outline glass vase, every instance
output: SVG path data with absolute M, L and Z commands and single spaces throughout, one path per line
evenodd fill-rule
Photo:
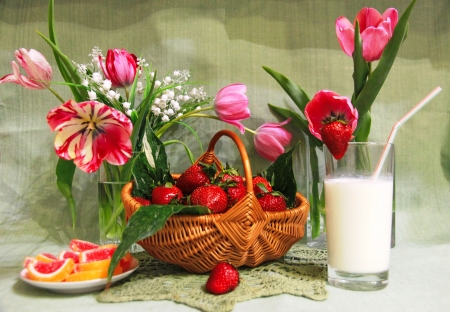
M 99 170 L 98 193 L 99 222 L 100 242 L 101 245 L 112 244 L 119 244 L 121 240 L 123 231 L 126 225 L 126 217 L 124 207 L 121 198 L 121 192 L 123 187 L 127 182 L 121 173 L 122 168 L 104 162 Z
M 306 240 L 309 247 L 320 249 L 326 249 L 326 228 L 324 187 L 325 167 L 323 147 L 308 147 L 306 152 L 307 156 L 306 158 L 307 168 L 307 189 L 306 196 L 310 204 L 310 211 L 307 222 L 306 229 Z

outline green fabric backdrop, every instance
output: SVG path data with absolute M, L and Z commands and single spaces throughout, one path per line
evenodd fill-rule
M 409 0 L 388 1 L 258 0 L 243 1 L 227 0 L 146 1 L 142 0 L 112 1 L 55 1 L 56 27 L 62 50 L 72 59 L 81 63 L 89 62 L 92 46 L 99 46 L 105 52 L 110 48 L 123 48 L 142 56 L 162 73 L 180 69 L 191 69 L 194 80 L 204 83 L 205 89 L 212 97 L 222 86 L 239 81 L 247 85 L 252 118 L 243 122 L 247 127 L 255 129 L 264 122 L 278 120 L 269 111 L 267 103 L 290 106 L 289 99 L 273 79 L 262 69 L 262 64 L 283 73 L 303 87 L 310 96 L 322 89 L 329 89 L 348 96 L 352 93 L 352 60 L 341 51 L 335 35 L 334 22 L 341 14 L 352 20 L 361 7 L 370 6 L 382 11 L 394 5 L 401 15 L 409 4 Z M 400 51 L 389 76 L 372 108 L 373 122 L 370 140 L 385 141 L 395 121 L 438 85 L 444 89 L 436 98 L 401 128 L 396 137 L 396 179 L 397 245 L 441 245 L 449 243 L 450 157 L 450 120 L 449 111 L 450 91 L 450 2 L 446 0 L 418 0 L 410 18 L 409 34 Z M 96 200 L 97 192 L 97 177 L 77 171 L 74 183 L 78 217 L 77 228 L 72 230 L 70 215 L 65 201 L 56 188 L 54 171 L 57 159 L 52 146 L 54 135 L 46 124 L 46 113 L 60 103 L 47 91 L 31 91 L 12 84 L 0 85 L 0 250 L 2 267 L 18 266 L 26 255 L 42 251 L 44 245 L 65 245 L 74 237 L 96 241 L 98 236 Z M 37 34 L 36 29 L 47 35 L 47 0 L 0 0 L 0 76 L 10 73 L 14 49 L 33 48 L 43 53 L 54 68 L 54 82 L 62 81 L 50 49 Z M 214 133 L 221 128 L 234 129 L 218 121 L 194 122 L 205 148 Z M 242 137 L 249 151 L 254 172 L 264 169 L 269 164 L 255 153 L 251 133 Z M 189 165 L 182 149 L 172 148 L 170 158 L 174 171 L 179 172 Z M 199 157 L 201 153 L 195 140 L 181 129 L 170 134 L 184 139 Z M 238 165 L 237 149 L 223 148 L 218 155 Z M 67 99 L 71 96 L 67 87 L 55 84 L 54 88 Z M 304 173 L 297 172 L 301 191 L 305 182 Z M 227 148 L 231 141 L 224 141 L 222 145 Z M 302 137 L 296 132 L 294 142 Z

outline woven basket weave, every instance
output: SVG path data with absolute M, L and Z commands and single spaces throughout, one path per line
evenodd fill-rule
M 175 215 L 169 218 L 164 227 L 153 235 L 138 242 L 151 256 L 166 262 L 179 265 L 189 272 L 198 273 L 209 272 L 218 262 L 228 261 L 237 267 L 242 266 L 256 267 L 263 262 L 280 258 L 304 235 L 304 228 L 309 210 L 309 203 L 300 193 L 296 193 L 296 207 L 282 212 L 267 212 L 263 211 L 253 191 L 251 170 L 249 158 L 242 142 L 238 136 L 229 130 L 221 130 L 212 138 L 207 151 L 195 162 L 216 163 L 220 169 L 220 162 L 214 154 L 214 147 L 219 138 L 226 135 L 233 140 L 239 150 L 243 164 L 246 183 L 246 195 L 237 203 L 225 213 L 196 216 L 188 215 Z M 141 205 L 130 196 L 133 183 L 129 182 L 122 190 L 122 198 L 128 219 Z M 180 175 L 174 175 L 175 181 Z

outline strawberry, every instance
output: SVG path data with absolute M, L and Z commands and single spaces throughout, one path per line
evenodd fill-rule
M 221 213 L 226 211 L 228 206 L 227 194 L 222 188 L 216 185 L 204 185 L 195 189 L 190 196 L 189 200 L 191 205 L 199 205 L 208 207 L 213 213 Z
M 135 197 L 133 198 L 143 206 L 149 206 L 151 204 L 150 200 L 147 199 L 142 197 Z
M 262 193 L 266 193 L 271 192 L 273 191 L 272 187 L 268 180 L 263 177 L 258 175 L 258 176 L 253 177 L 253 187 L 255 195 Z
M 261 206 L 264 211 L 282 211 L 286 210 L 286 200 L 282 194 L 278 192 L 273 192 L 269 193 L 266 193 L 261 196 L 257 196 L 257 198 Z
M 228 208 L 230 208 L 233 206 L 241 199 L 246 195 L 246 188 L 244 184 L 239 183 L 233 186 L 227 186 L 225 190 L 227 194 L 228 198 Z
M 172 204 L 179 204 L 183 195 L 182 191 L 176 186 L 169 182 L 164 185 L 161 185 L 154 188 L 152 192 L 152 203 L 155 204 L 163 205 Z
M 323 143 L 325 144 L 335 159 L 339 159 L 343 157 L 346 151 L 348 146 L 348 142 L 352 139 L 352 129 L 350 125 L 339 121 L 334 121 L 324 125 L 321 129 L 321 134 Z
M 231 264 L 226 262 L 219 262 L 211 271 L 208 279 L 206 283 L 206 290 L 210 293 L 216 295 L 224 294 L 233 291 L 239 284 L 239 273 L 237 269 Z
M 193 165 L 181 174 L 176 183 L 176 186 L 181 190 L 184 195 L 188 195 L 192 193 L 197 187 L 207 184 L 211 182 L 211 177 L 213 177 L 216 172 L 215 166 L 210 165 L 206 165 L 200 162 Z

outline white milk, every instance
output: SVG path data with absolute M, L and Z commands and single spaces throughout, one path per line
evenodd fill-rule
M 389 267 L 393 194 L 393 180 L 380 178 L 375 180 L 352 178 L 337 178 L 324 181 L 325 188 L 326 222 L 328 258 L 328 264 L 335 269 L 349 273 L 377 273 L 387 271 Z

